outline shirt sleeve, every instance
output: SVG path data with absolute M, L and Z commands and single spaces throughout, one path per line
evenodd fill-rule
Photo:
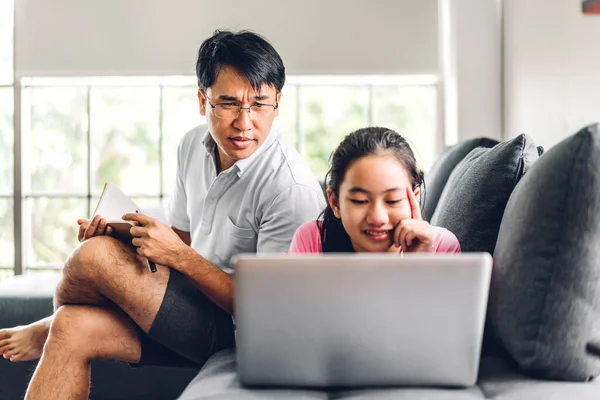
M 300 226 L 294 235 L 288 253 L 293 254 L 322 253 L 322 246 L 321 242 L 320 231 L 316 221 L 311 221 Z
M 182 141 L 179 145 L 177 153 L 177 171 L 174 190 L 169 205 L 168 219 L 171 226 L 182 231 L 190 232 L 190 222 L 189 217 L 187 214 L 187 199 L 184 182 L 184 166 L 183 168 L 184 160 L 184 142 Z
M 279 253 L 288 251 L 294 235 L 297 229 L 303 224 L 310 221 L 316 220 L 325 205 L 323 194 L 320 191 L 308 186 L 300 184 L 295 184 L 278 194 L 265 210 L 260 221 L 257 244 L 257 253 Z
M 461 251 L 460 243 L 454 234 L 448 230 L 444 228 L 438 227 L 432 227 L 434 230 L 434 235 L 432 253 L 460 253 Z

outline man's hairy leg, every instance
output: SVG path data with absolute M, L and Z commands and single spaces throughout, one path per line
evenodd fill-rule
M 26 400 L 47 399 L 85 399 L 89 398 L 90 382 L 90 361 L 96 359 L 114 359 L 134 363 L 140 362 L 141 350 L 137 328 L 130 318 L 116 308 L 68 305 L 60 308 L 55 312 L 48 338 L 45 344 L 43 354 L 30 383 L 26 396 Z
M 63 273 L 63 278 L 57 289 L 54 300 L 55 308 L 68 304 L 82 304 L 101 305 L 114 304 L 125 312 L 139 327 L 148 332 L 161 305 L 169 279 L 170 271 L 168 267 L 157 265 L 157 272 L 153 273 L 148 270 L 146 259 L 138 255 L 133 248 L 111 237 L 105 236 L 99 236 L 88 240 L 78 247 L 66 263 Z
M 152 273 L 148 271 L 146 259 L 138 255 L 133 248 L 111 237 L 99 236 L 85 241 L 74 251 L 65 264 L 62 279 L 57 288 L 54 299 L 54 310 L 66 304 L 79 304 L 105 306 L 115 305 L 124 311 L 139 327 L 148 332 L 161 305 L 169 278 L 169 268 L 157 264 L 157 272 Z M 0 354 L 12 361 L 24 361 L 39 358 L 53 318 L 45 318 L 30 325 L 0 330 Z

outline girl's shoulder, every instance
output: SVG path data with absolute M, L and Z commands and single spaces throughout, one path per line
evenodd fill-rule
M 322 253 L 322 246 L 320 232 L 321 221 L 314 220 L 305 223 L 298 228 L 295 233 L 290 246 L 289 251 L 290 254 L 295 253 Z
M 433 233 L 432 252 L 437 253 L 457 253 L 461 252 L 460 244 L 458 240 L 454 234 L 450 231 L 442 227 L 435 226 L 431 226 Z

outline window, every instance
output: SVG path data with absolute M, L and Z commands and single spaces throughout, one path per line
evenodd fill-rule
M 14 243 L 13 210 L 13 197 L 12 193 L 13 185 L 13 104 L 13 93 L 12 88 L 6 87 L 0 87 L 0 103 L 3 105 L 0 109 L 0 280 L 13 275 L 14 263 Z
M 99 79 L 24 79 L 22 93 L 23 183 L 23 246 L 25 253 L 23 264 L 29 272 L 59 269 L 77 244 L 77 219 L 91 215 L 106 181 L 114 182 L 142 207 L 166 204 L 174 184 L 177 145 L 186 131 L 205 121 L 198 113 L 196 96 L 197 88 L 190 84 L 183 86 L 163 86 L 161 79 L 135 78 L 119 79 L 103 78 Z
M 436 78 L 431 76 L 330 77 L 289 77 L 290 84 L 284 88 L 284 92 L 290 89 L 295 96 L 287 106 L 286 113 L 280 113 L 279 122 L 280 127 L 291 127 L 296 136 L 295 143 L 308 162 L 313 171 L 320 180 L 324 179 L 330 154 L 345 135 L 358 128 L 375 125 L 388 127 L 397 131 L 406 137 L 415 152 L 420 166 L 426 170 L 432 165 L 438 149 L 437 114 L 437 95 Z M 289 101 L 291 96 L 285 95 L 285 101 Z M 296 121 L 296 128 L 292 127 L 292 121 Z
M 0 280 L 14 275 L 14 226 L 13 221 L 14 217 L 13 210 L 13 143 L 14 138 L 13 119 L 13 74 L 13 24 L 14 18 L 13 1 L 0 1 Z
M 197 89 L 192 78 L 103 78 L 43 79 L 23 79 L 21 96 L 22 192 L 22 221 L 16 232 L 22 232 L 23 268 L 29 272 L 59 270 L 77 243 L 77 218 L 91 215 L 105 181 L 115 182 L 142 207 L 167 203 L 174 184 L 177 145 L 185 132 L 206 120 L 199 115 L 196 95 Z M 369 125 L 387 126 L 405 135 L 415 151 L 422 167 L 426 169 L 432 164 L 438 141 L 436 126 L 437 89 L 435 77 L 290 77 L 283 93 L 276 125 L 284 135 L 305 157 L 316 176 L 323 180 L 331 152 L 345 135 L 355 129 Z M 0 102 L 10 106 L 0 108 L 0 255 L 0 279 L 13 275 L 15 267 L 14 213 L 13 166 L 13 84 L 0 87 Z
M 174 184 L 177 146 L 184 133 L 206 120 L 198 114 L 195 80 L 191 78 L 90 78 L 22 79 L 22 165 L 23 179 L 22 226 L 17 230 L 22 232 L 24 253 L 23 266 L 28 272 L 58 270 L 77 243 L 77 219 L 91 214 L 106 181 L 115 182 L 142 207 L 167 203 Z M 282 96 L 279 115 L 275 123 L 286 139 L 304 155 L 317 178 L 323 180 L 331 152 L 346 134 L 358 128 L 370 125 L 385 126 L 400 132 L 409 140 L 423 168 L 427 169 L 432 164 L 438 141 L 436 114 L 437 94 L 435 77 L 289 77 Z M 0 185 L 0 277 L 11 276 L 14 264 L 12 156 L 13 146 L 12 107 L 0 109 L 0 172 L 3 178 Z M 10 104 L 13 98 L 12 87 L 3 87 L 0 91 L 2 104 Z
M 174 185 L 177 145 L 185 132 L 206 120 L 198 114 L 195 79 L 190 78 L 88 78 L 24 79 L 22 92 L 23 184 L 23 230 L 24 268 L 31 272 L 61 267 L 77 242 L 76 220 L 83 216 L 90 216 L 106 181 L 115 182 L 142 207 L 166 204 Z M 304 155 L 317 178 L 324 179 L 330 154 L 345 135 L 354 130 L 369 125 L 387 126 L 405 135 L 415 150 L 422 167 L 426 169 L 431 165 L 437 149 L 436 114 L 437 94 L 435 77 L 289 77 L 283 92 L 279 117 L 274 122 L 287 139 Z M 0 202 L 0 220 L 5 232 L 12 232 L 11 196 Z M 0 238 L 0 245 L 10 250 L 14 243 L 11 236 Z M 12 253 L 2 251 L 1 263 L 12 264 Z M 3 141 L 11 141 L 11 126 L 5 122 L 0 128 L 8 133 Z M 0 164 L 2 171 L 10 169 L 10 165 Z M 8 193 L 12 187 L 1 188 Z

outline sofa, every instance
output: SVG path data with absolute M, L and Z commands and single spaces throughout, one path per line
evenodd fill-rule
M 146 368 L 132 369 L 122 363 L 103 361 L 93 363 L 91 399 L 98 399 L 331 399 L 557 399 L 600 399 L 600 342 L 600 126 L 590 125 L 545 152 L 524 134 L 501 143 L 485 138 L 468 140 L 446 149 L 426 176 L 424 194 L 420 199 L 427 219 L 434 225 L 443 226 L 456 234 L 464 251 L 484 251 L 493 255 L 494 262 L 479 375 L 476 386 L 468 388 L 423 388 L 413 387 L 345 389 L 275 389 L 242 387 L 236 375 L 234 348 L 213 355 L 201 369 Z M 28 323 L 48 314 L 51 309 L 51 294 L 58 278 L 54 276 L 24 276 L 0 284 L 0 327 Z M 0 360 L 0 399 L 18 399 L 22 395 L 35 362 L 11 365 L 7 360 Z

